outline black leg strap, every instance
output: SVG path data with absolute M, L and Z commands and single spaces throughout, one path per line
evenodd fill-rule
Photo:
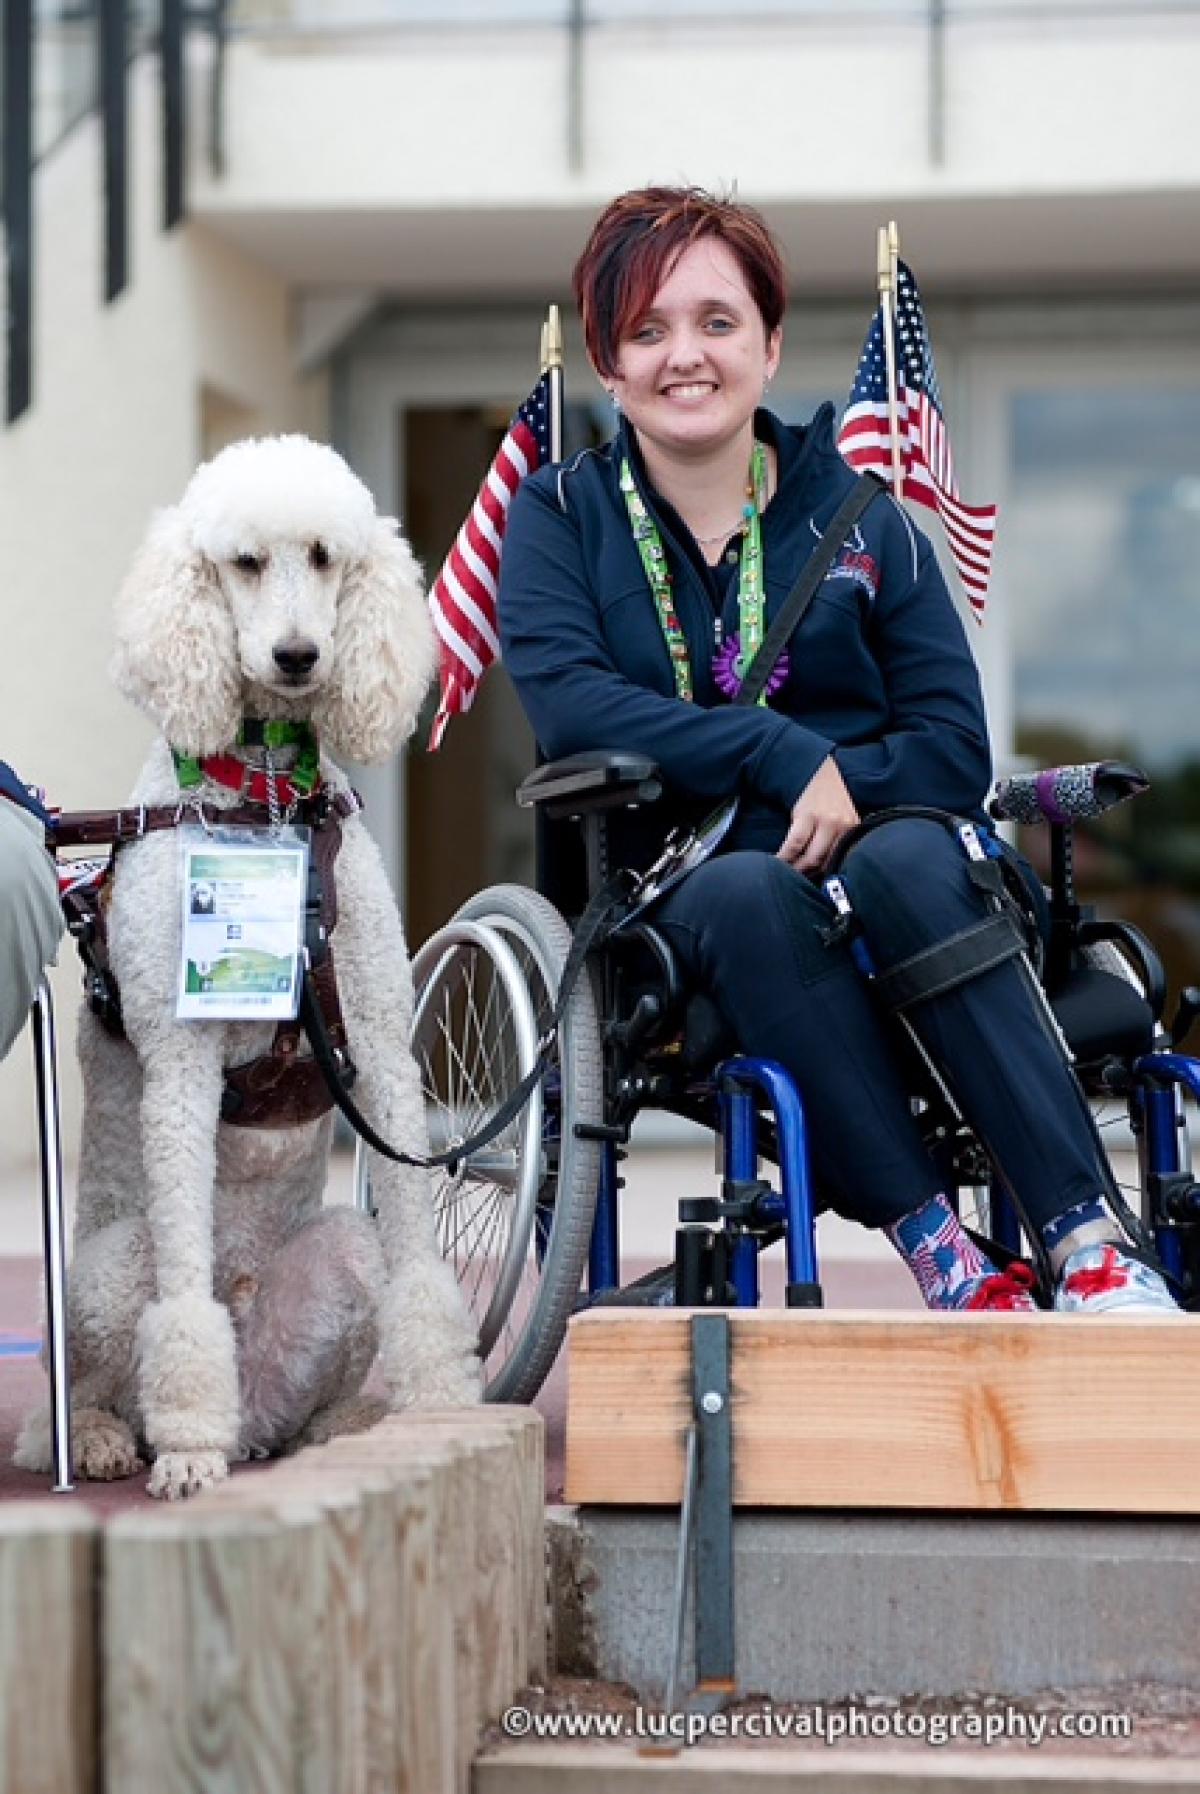
M 888 1011 L 903 1010 L 940 995 L 1023 953 L 1025 942 L 1008 913 L 995 914 L 875 976 L 872 989 Z

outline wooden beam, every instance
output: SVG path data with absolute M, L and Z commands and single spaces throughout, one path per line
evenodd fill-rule
M 340 1645 L 345 1629 L 340 1583 L 329 1572 L 325 1515 L 312 1511 L 299 1522 L 249 1513 L 192 1509 L 130 1514 L 113 1521 L 104 1534 L 103 1627 L 104 1672 L 103 1697 L 104 1786 L 175 1794 L 201 1786 L 260 1789 L 291 1794 L 293 1764 L 301 1760 L 331 1787 L 340 1787 L 337 1751 L 343 1728 L 325 1725 L 330 1677 L 345 1675 L 341 1662 L 324 1659 Z
M 253 1788 L 257 1794 L 467 1794 L 480 1734 L 545 1666 L 542 1419 L 526 1409 L 482 1409 L 393 1417 L 373 1429 L 243 1472 L 177 1509 L 125 1515 L 106 1530 L 103 1547 L 104 1785 L 172 1794 L 204 1785 Z
M 0 1794 L 91 1794 L 97 1784 L 96 1719 L 98 1668 L 95 1650 L 97 1523 L 94 1513 L 79 1504 L 12 1502 L 0 1507 Z
M 537 1411 L 521 1405 L 486 1404 L 470 1410 L 427 1411 L 392 1416 L 375 1429 L 376 1435 L 399 1443 L 400 1439 L 454 1437 L 470 1444 L 488 1437 L 502 1440 L 507 1448 L 504 1460 L 502 1506 L 491 1510 L 506 1567 L 505 1574 L 515 1578 L 512 1622 L 518 1684 L 541 1681 L 547 1670 L 547 1622 L 545 1560 L 545 1478 L 544 1423 Z M 492 1708 L 488 1718 L 496 1718 L 500 1708 Z
M 1200 1513 L 1200 1325 L 1188 1318 L 824 1313 L 744 1310 L 732 1313 L 734 1501 L 741 1506 L 958 1509 Z M 681 1499 L 685 1435 L 692 1416 L 687 1310 L 613 1311 L 586 1312 L 571 1322 L 565 1499 L 571 1503 L 677 1505 Z
M 367 1509 L 362 1555 L 366 1569 L 364 1646 L 360 1697 L 367 1788 L 403 1794 L 466 1794 L 482 1728 L 508 1706 L 520 1686 L 545 1672 L 544 1470 L 542 1418 L 526 1408 L 482 1408 L 394 1416 L 365 1433 L 345 1436 L 248 1475 L 237 1473 L 191 1508 L 198 1520 L 211 1511 L 296 1520 L 303 1509 L 350 1496 Z
M 439 1465 L 336 1462 L 324 1447 L 302 1453 L 254 1476 L 236 1477 L 204 1497 L 202 1512 L 229 1511 L 294 1525 L 315 1514 L 326 1520 L 350 1503 L 362 1510 L 361 1558 L 352 1571 L 357 1586 L 351 1605 L 361 1624 L 361 1650 L 356 1631 L 339 1638 L 327 1629 L 311 1641 L 318 1658 L 300 1672 L 300 1685 L 311 1690 L 314 1676 L 320 1686 L 307 1696 L 309 1728 L 324 1741 L 316 1753 L 330 1778 L 355 1772 L 364 1789 L 389 1794 L 455 1794 L 457 1782 L 452 1643 L 447 1601 L 436 1559 L 436 1522 L 446 1479 L 438 1477 Z M 331 1765 L 337 1734 L 342 1736 L 340 1772 Z M 347 1589 L 346 1557 L 338 1552 L 340 1566 L 339 1587 Z M 449 1454 L 442 1454 L 442 1470 L 450 1464 Z

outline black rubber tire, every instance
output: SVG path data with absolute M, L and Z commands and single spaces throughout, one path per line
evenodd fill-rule
M 536 1283 L 526 1320 L 502 1354 L 500 1341 L 488 1361 L 485 1398 L 495 1402 L 530 1402 L 538 1392 L 560 1350 L 587 1264 L 600 1171 L 600 1144 L 577 1137 L 579 1123 L 604 1120 L 603 1062 L 600 1029 L 591 980 L 585 973 L 576 983 L 561 1023 L 547 1082 L 562 1091 L 558 1110 L 557 1163 L 542 1187 L 548 1222 L 540 1268 L 531 1252 L 529 1271 Z M 535 1013 L 543 1024 L 552 1008 L 571 942 L 571 931 L 555 907 L 538 893 L 517 885 L 494 885 L 475 895 L 457 913 L 458 918 L 484 924 L 500 932 L 526 971 Z

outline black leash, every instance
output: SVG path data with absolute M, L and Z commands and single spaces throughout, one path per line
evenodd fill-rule
M 595 893 L 581 917 L 563 968 L 555 1005 L 540 1038 L 536 1058 L 529 1071 L 487 1123 L 472 1137 L 441 1153 L 429 1156 L 409 1154 L 394 1148 L 379 1135 L 350 1096 L 348 1086 L 354 1069 L 340 1062 L 330 1040 L 322 1011 L 308 972 L 303 979 L 299 1016 L 335 1103 L 357 1134 L 376 1152 L 394 1162 L 425 1169 L 454 1168 L 497 1137 L 523 1107 L 550 1063 L 558 1029 L 587 957 L 611 931 L 615 921 L 626 912 L 637 887 L 638 875 L 625 871 L 614 875 Z
M 534 1065 L 479 1132 L 445 1152 L 428 1156 L 409 1154 L 393 1148 L 378 1134 L 348 1094 L 354 1068 L 338 1061 L 307 971 L 302 986 L 299 1016 L 334 1101 L 355 1132 L 375 1151 L 394 1162 L 426 1169 L 454 1168 L 497 1137 L 522 1108 L 546 1071 L 563 1015 L 588 955 L 631 914 L 674 884 L 714 851 L 732 822 L 739 800 L 736 796 L 721 805 L 697 827 L 682 834 L 672 831 L 658 860 L 646 873 L 616 873 L 591 898 L 579 921 L 561 978 L 554 1008 L 540 1039 Z M 740 706 L 756 703 L 781 651 L 813 599 L 849 532 L 887 484 L 870 472 L 860 475 L 838 508 L 773 621 L 732 702 Z M 310 964 L 315 967 L 328 949 L 326 943 L 308 931 Z

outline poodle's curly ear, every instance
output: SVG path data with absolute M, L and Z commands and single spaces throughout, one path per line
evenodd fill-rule
M 174 508 L 157 515 L 128 573 L 116 603 L 117 646 L 110 669 L 117 687 L 152 718 L 173 748 L 190 755 L 210 754 L 228 745 L 236 737 L 240 716 L 240 679 L 236 632 L 213 565 L 193 546 L 182 509 Z
M 348 566 L 339 599 L 335 639 L 335 672 L 314 720 L 333 753 L 362 764 L 385 760 L 411 735 L 435 665 L 434 634 L 425 602 L 421 569 L 393 519 L 376 518 L 368 553 Z

